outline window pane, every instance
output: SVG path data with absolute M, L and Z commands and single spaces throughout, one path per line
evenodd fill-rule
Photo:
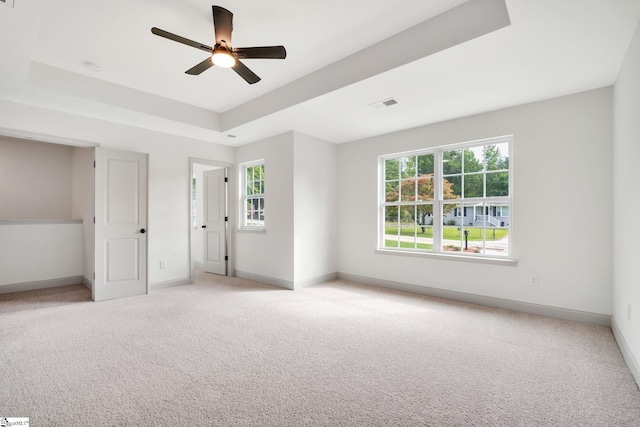
M 415 236 L 416 232 L 415 213 L 415 206 L 400 206 L 400 221 L 401 219 L 400 228 L 400 246 L 407 248 L 415 248 Z
M 417 176 L 426 175 L 432 175 L 434 172 L 434 156 L 435 155 L 431 154 L 424 155 L 418 156 L 418 169 Z
M 252 182 L 248 182 L 247 184 L 246 191 L 246 195 L 252 195 L 253 193 L 253 186 Z
M 507 170 L 509 167 L 509 147 L 508 143 L 500 143 L 502 144 L 491 145 L 487 145 L 485 155 L 487 167 L 487 170 Z
M 465 226 L 472 226 L 474 223 L 475 217 L 474 212 L 474 206 L 472 205 L 467 205 L 469 204 L 463 206 L 462 210 L 459 211 L 461 215 L 460 216 L 460 223 L 458 224 Z
M 412 178 L 416 176 L 416 159 L 415 155 L 410 157 L 406 157 L 400 158 L 400 168 L 401 178 Z
M 416 193 L 416 179 L 405 180 L 401 181 L 401 201 L 415 201 Z
M 475 147 L 464 150 L 464 172 L 467 173 L 474 172 L 478 172 L 483 170 L 483 159 L 484 155 L 483 151 L 484 151 L 482 146 L 480 147 Z
M 248 186 L 253 180 L 253 167 L 247 167 L 245 171 L 245 181 L 247 184 Z
M 509 196 L 509 172 L 495 172 L 493 173 L 487 173 L 486 178 L 487 193 L 487 197 L 498 196 Z
M 456 203 L 446 203 L 442 205 L 442 215 L 443 225 L 456 226 L 460 225 L 460 218 L 456 216 L 457 212 L 456 210 L 460 210 L 461 208 L 460 204 Z
M 396 248 L 399 247 L 398 230 L 398 226 L 385 226 L 385 232 L 384 247 Z
M 508 228 L 498 227 L 485 229 L 486 243 L 484 254 L 488 255 L 505 256 L 509 253 L 509 239 Z
M 462 150 L 453 150 L 442 153 L 443 172 L 445 175 L 461 173 L 462 171 Z
M 486 231 L 487 230 L 483 228 L 473 227 L 466 227 L 463 231 L 463 237 L 464 239 L 463 244 L 464 252 L 471 253 L 482 254 L 484 251 L 484 242 Z
M 264 210 L 264 198 L 260 198 L 259 201 L 259 208 L 260 210 Z
M 385 185 L 385 201 L 388 202 L 395 202 L 399 200 L 399 182 L 397 181 L 393 181 L 391 182 L 387 182 Z
M 384 245 L 386 247 L 398 247 L 398 243 L 399 241 L 398 236 L 399 232 L 398 211 L 398 207 L 394 206 L 386 206 L 385 209 Z
M 386 206 L 385 209 L 385 225 L 397 225 L 398 221 L 398 208 L 395 206 Z
M 462 228 L 458 225 L 444 225 L 442 232 L 442 245 L 444 251 L 453 251 L 460 252 L 462 248 Z M 445 221 L 445 224 L 453 224 L 456 220 Z
M 462 194 L 461 183 L 461 176 L 450 176 L 443 179 L 443 197 L 445 200 L 450 199 L 454 199 L 461 198 Z
M 464 175 L 464 198 L 475 197 L 483 197 L 483 174 L 476 174 L 474 175 Z
M 433 250 L 433 205 L 427 204 L 425 205 L 416 205 L 417 227 L 417 234 L 416 245 L 417 249 L 428 250 Z
M 433 180 L 431 175 L 420 175 L 417 180 L 417 184 L 418 200 L 423 201 L 429 200 L 433 200 L 434 196 L 434 191 Z
M 257 165 L 253 167 L 253 179 L 257 181 L 262 179 L 263 176 L 262 175 L 263 166 L 261 165 Z
M 461 251 L 460 236 L 461 230 L 460 225 L 463 217 L 457 217 L 456 214 L 462 211 L 462 206 L 458 203 L 445 203 L 442 207 L 443 228 L 442 229 L 442 249 L 445 251 Z
M 385 161 L 385 180 L 389 181 L 393 180 L 397 180 L 399 177 L 399 159 L 389 159 Z
M 262 180 L 257 183 L 256 184 L 256 189 L 258 194 L 264 194 L 264 181 Z

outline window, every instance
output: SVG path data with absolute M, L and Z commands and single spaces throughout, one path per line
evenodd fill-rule
M 494 139 L 405 153 L 382 156 L 380 160 L 381 171 L 380 236 L 379 248 L 388 250 L 441 253 L 487 257 L 510 257 L 511 168 L 510 161 L 511 136 Z
M 243 228 L 264 228 L 264 205 L 265 177 L 264 160 L 253 162 L 242 165 L 242 169 L 243 177 L 242 181 L 243 185 L 242 190 L 243 217 L 241 222 Z

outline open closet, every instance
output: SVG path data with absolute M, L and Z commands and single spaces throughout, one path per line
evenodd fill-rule
M 147 293 L 147 154 L 91 147 L 78 147 L 0 136 L 0 293 L 5 293 L 82 283 L 90 289 L 94 300 L 108 299 Z

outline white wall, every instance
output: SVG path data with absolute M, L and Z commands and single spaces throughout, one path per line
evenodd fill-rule
M 0 128 L 31 132 L 99 144 L 103 147 L 149 153 L 149 205 L 148 216 L 149 280 L 150 284 L 188 283 L 190 279 L 189 246 L 190 212 L 189 157 L 204 158 L 233 164 L 234 154 L 233 148 L 128 126 L 37 107 L 0 100 Z M 159 269 L 159 259 L 167 259 L 167 269 Z
M 0 219 L 71 219 L 71 194 L 72 148 L 67 146 L 14 139 L 0 136 Z
M 243 171 L 239 164 L 264 159 L 265 169 L 265 233 L 238 230 L 236 234 L 235 267 L 237 276 L 250 277 L 284 287 L 293 288 L 294 280 L 294 223 L 293 198 L 294 194 L 293 151 L 294 136 L 292 132 L 283 134 L 236 148 L 236 197 L 232 203 L 239 204 L 239 186 L 242 182 L 240 175 Z
M 294 246 L 294 279 L 296 288 L 308 284 L 312 284 L 337 272 L 336 245 L 338 174 L 337 167 L 337 145 L 301 133 L 295 132 L 294 137 Z
M 82 257 L 83 275 L 85 283 L 89 284 L 93 284 L 94 260 L 95 223 L 93 223 L 95 194 L 94 187 L 94 171 L 93 164 L 95 157 L 95 152 L 94 148 L 73 147 L 72 152 L 72 219 L 82 219 L 83 233 L 83 255 Z
M 619 74 L 614 91 L 614 157 L 613 161 L 614 195 L 613 259 L 614 271 L 613 306 L 614 330 L 625 355 L 628 363 L 638 382 L 640 382 L 640 314 L 640 270 L 637 265 L 640 260 L 640 250 L 637 218 L 640 211 L 640 191 L 638 185 L 640 181 L 637 162 L 640 157 L 640 26 L 636 31 Z M 631 306 L 631 319 L 627 317 L 628 306 Z
M 338 205 L 338 272 L 351 275 L 555 307 L 605 315 L 612 313 L 612 136 L 612 87 L 591 91 L 376 137 L 341 145 L 338 149 L 340 185 Z M 517 267 L 377 254 L 378 160 L 379 155 L 498 136 L 514 134 L 512 159 L 514 189 L 512 219 L 513 253 L 518 262 Z M 539 276 L 540 285 L 535 287 L 527 285 L 530 274 Z
M 336 276 L 337 266 L 336 256 L 337 196 L 337 148 L 334 144 L 296 132 L 290 132 L 237 148 L 236 161 L 238 174 L 242 173 L 241 164 L 261 159 L 265 162 L 265 233 L 238 230 L 236 234 L 236 274 L 287 288 L 294 289 L 323 281 Z M 242 182 L 240 175 L 237 183 Z
M 50 281 L 54 279 L 76 278 L 82 275 L 83 244 L 82 239 L 82 224 L 77 222 L 73 223 L 40 223 L 34 220 L 34 223 L 18 224 L 7 224 L 0 223 L 0 293 L 2 293 L 2 286 L 44 281 Z

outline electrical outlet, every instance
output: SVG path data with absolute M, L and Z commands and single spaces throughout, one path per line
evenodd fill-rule
M 531 275 L 530 277 L 529 275 L 529 285 L 532 286 L 539 286 L 540 282 L 539 281 L 539 276 L 535 275 Z
M 167 267 L 167 260 L 165 259 L 160 259 L 160 269 L 166 269 Z
M 628 304 L 627 307 L 627 320 L 630 321 L 631 321 L 631 314 L 632 308 L 631 304 Z

